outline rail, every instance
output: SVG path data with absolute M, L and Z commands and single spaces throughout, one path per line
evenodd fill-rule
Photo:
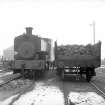
M 8 83 L 9 83 L 9 82 L 21 77 L 21 74 L 10 74 L 12 75 L 8 75 L 10 76 L 4 79 L 7 79 L 5 80 L 4 81 L 0 83 L 0 87 Z
M 91 81 L 90 83 L 98 92 L 96 93 L 99 93 L 100 92 L 105 99 L 105 92 L 102 91 L 96 84 Z

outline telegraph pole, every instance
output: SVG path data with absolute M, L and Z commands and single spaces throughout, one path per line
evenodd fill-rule
M 89 25 L 93 26 L 93 41 L 95 45 L 95 26 L 96 24 L 94 20 L 92 24 Z
M 94 45 L 95 43 L 95 21 L 93 21 L 93 33 Z

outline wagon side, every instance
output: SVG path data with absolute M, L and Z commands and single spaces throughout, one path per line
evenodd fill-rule
M 101 43 L 100 41 L 94 45 L 90 45 L 82 46 L 82 48 L 81 50 L 79 45 L 77 45 L 76 50 L 77 51 L 72 50 L 74 46 L 72 45 L 71 49 L 67 52 L 68 51 L 65 51 L 69 49 L 65 48 L 65 46 L 57 46 L 57 42 L 55 42 L 55 58 L 57 69 L 57 74 L 59 74 L 62 78 L 63 79 L 67 76 L 73 75 L 77 75 L 75 76 L 80 75 L 82 77 L 83 74 L 85 74 L 87 81 L 90 81 L 92 76 L 95 76 L 95 68 L 99 67 L 101 63 Z

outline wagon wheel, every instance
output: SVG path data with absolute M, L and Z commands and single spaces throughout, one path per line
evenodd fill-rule
M 61 69 L 57 67 L 56 71 L 56 75 L 60 76 L 58 75 L 60 75 L 60 71 Z
M 92 81 L 91 80 L 91 76 L 87 75 L 86 76 L 87 83 L 88 82 Z
M 91 71 L 89 69 L 87 73 L 86 71 L 86 79 L 89 83 L 91 80 L 92 75 L 91 77 Z
M 64 80 L 65 79 L 64 70 L 62 69 L 61 75 L 61 79 Z

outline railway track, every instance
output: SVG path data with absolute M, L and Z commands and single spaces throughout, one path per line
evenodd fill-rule
M 21 77 L 21 74 L 13 74 L 9 75 L 8 77 L 6 77 L 4 81 L 0 83 L 0 87 L 10 82 L 11 81 L 12 81 Z
M 104 99 L 105 97 L 105 92 L 103 92 L 103 90 L 93 82 L 91 81 L 90 83 L 92 86 L 93 87 L 96 89 L 98 94 L 100 93 L 103 97 Z

